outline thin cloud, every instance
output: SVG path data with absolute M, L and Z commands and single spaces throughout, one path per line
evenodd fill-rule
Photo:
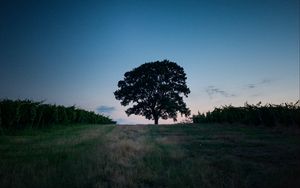
M 211 99 L 216 95 L 220 95 L 224 97 L 234 97 L 237 95 L 229 93 L 225 91 L 215 87 L 216 86 L 208 86 L 206 90 L 206 92 L 209 96 Z
M 249 96 L 253 98 L 260 97 L 263 95 L 259 93 L 256 93 Z
M 272 81 L 271 79 L 262 79 L 262 80 L 256 83 L 247 84 L 246 87 L 250 89 L 253 89 L 263 85 L 267 85 L 273 82 Z
M 273 81 L 270 79 L 265 79 L 261 80 L 260 84 L 269 84 Z
M 258 86 L 255 84 L 248 84 L 247 87 L 251 89 L 256 88 Z
M 107 106 L 101 105 L 103 106 L 99 106 L 96 110 L 98 111 L 97 112 L 106 114 L 110 114 L 116 110 L 116 108 L 114 107 Z
M 128 121 L 122 118 L 118 118 L 117 120 L 116 118 L 117 124 L 126 124 L 127 122 Z

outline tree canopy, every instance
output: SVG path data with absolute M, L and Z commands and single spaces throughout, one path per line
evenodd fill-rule
M 158 123 L 159 118 L 166 119 L 171 118 L 175 121 L 177 121 L 177 113 L 178 111 L 181 115 L 190 116 L 190 111 L 183 100 L 183 96 L 188 97 L 190 90 L 185 83 L 187 78 L 183 68 L 173 62 L 166 60 L 162 61 L 150 62 L 142 64 L 142 65 L 124 74 L 124 80 L 118 81 L 118 88 L 114 93 L 116 99 L 121 101 L 121 105 L 126 106 L 131 104 L 133 105 L 126 110 L 126 114 L 129 116 L 133 114 L 145 116 L 146 119 L 153 120 L 156 125 Z

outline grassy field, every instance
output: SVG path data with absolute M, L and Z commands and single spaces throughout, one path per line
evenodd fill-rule
M 0 187 L 104 187 L 242 187 L 300 187 L 300 135 L 296 133 L 265 128 L 228 125 L 208 124 L 199 125 L 145 126 L 85 125 L 79 125 L 67 127 L 52 127 L 47 129 L 33 130 L 28 129 L 9 136 L 5 135 L 0 136 Z

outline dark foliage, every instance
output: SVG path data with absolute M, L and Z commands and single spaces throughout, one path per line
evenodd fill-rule
M 124 80 L 119 81 L 118 84 L 119 89 L 114 92 L 115 97 L 117 100 L 121 100 L 121 105 L 127 106 L 132 102 L 133 106 L 127 109 L 126 112 L 128 116 L 132 114 L 145 116 L 147 119 L 151 119 L 155 121 L 155 124 L 158 124 L 158 119 L 160 118 L 164 119 L 171 118 L 175 121 L 177 120 L 177 112 L 179 112 L 183 115 L 187 116 L 190 115 L 190 111 L 186 106 L 183 100 L 183 96 L 187 97 L 190 91 L 186 84 L 186 75 L 183 68 L 173 62 L 166 60 L 146 63 L 124 74 Z
M 6 128 L 19 129 L 27 127 L 43 127 L 52 125 L 57 124 L 72 124 L 76 123 L 97 124 L 111 124 L 116 123 L 109 118 L 92 112 L 91 112 L 76 108 L 74 106 L 68 107 L 46 104 L 41 103 L 43 102 L 35 102 L 28 100 L 12 100 L 7 99 L 3 100 L 0 100 L 0 128 Z
M 255 105 L 250 105 L 246 102 L 244 107 L 224 106 L 220 108 L 215 108 L 212 112 L 208 112 L 205 114 L 198 113 L 198 115 L 193 115 L 193 123 L 209 123 L 213 122 L 220 123 L 238 123 L 254 125 L 263 125 L 268 126 L 283 125 L 288 126 L 292 125 L 296 125 L 300 126 L 300 111 L 299 100 L 295 104 L 291 103 L 289 104 L 287 103 L 279 105 L 269 104 L 262 106 L 261 102 Z

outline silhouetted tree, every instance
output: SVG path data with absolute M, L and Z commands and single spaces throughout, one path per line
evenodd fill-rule
M 154 124 L 158 124 L 159 118 L 165 119 L 169 118 L 173 118 L 174 121 L 177 121 L 177 112 L 181 112 L 181 115 L 189 116 L 190 112 L 183 100 L 183 96 L 187 97 L 190 91 L 186 84 L 186 75 L 183 68 L 173 62 L 166 60 L 160 61 L 146 63 L 124 74 L 124 80 L 119 81 L 118 84 L 119 89 L 114 92 L 115 97 L 117 100 L 121 100 L 121 105 L 126 106 L 131 103 L 134 105 L 125 111 L 128 116 L 132 114 L 145 116 L 145 118 L 154 120 Z

